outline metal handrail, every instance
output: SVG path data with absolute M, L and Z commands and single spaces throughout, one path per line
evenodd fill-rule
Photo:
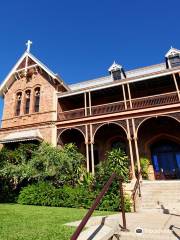
M 124 202 L 123 185 L 122 186 L 123 180 L 115 173 L 114 172 L 104 186 L 102 190 L 97 197 L 93 203 L 92 207 L 88 210 L 87 214 L 86 214 L 77 228 L 74 233 L 71 237 L 70 240 L 77 240 L 78 237 L 82 231 L 86 224 L 89 219 L 98 205 L 105 194 L 108 190 L 114 179 L 116 178 L 120 179 L 120 189 L 121 207 L 122 214 L 123 226 L 123 230 L 127 230 L 126 225 L 125 209 Z
M 136 183 L 135 183 L 132 195 L 133 203 L 134 212 L 136 212 L 136 196 L 138 190 L 138 194 L 140 198 L 141 196 L 141 189 L 140 182 L 142 175 L 141 177 L 141 173 L 140 171 L 137 175 L 136 179 Z

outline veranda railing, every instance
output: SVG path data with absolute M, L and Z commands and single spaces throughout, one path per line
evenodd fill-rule
M 126 103 L 128 107 L 129 108 L 125 109 L 125 102 L 121 101 L 110 103 L 98 105 L 95 105 L 91 107 L 91 112 L 92 116 L 115 113 L 120 112 L 126 111 L 132 109 L 140 109 L 159 106 L 163 106 L 164 105 L 177 103 L 179 102 L 179 98 L 178 97 L 177 92 L 169 92 L 171 93 L 167 93 L 149 96 L 138 98 L 134 98 L 131 100 L 131 104 L 130 104 L 130 100 L 127 100 Z M 78 108 L 80 109 L 75 109 L 67 111 L 59 112 L 58 115 L 58 120 L 68 120 L 80 118 L 84 118 L 86 116 L 85 112 L 85 108 Z M 88 106 L 87 111 L 88 114 L 90 111 Z

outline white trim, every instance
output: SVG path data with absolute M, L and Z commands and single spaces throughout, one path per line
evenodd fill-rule
M 112 73 L 113 72 L 119 70 L 123 69 L 122 68 L 122 66 L 118 64 L 114 61 L 112 65 L 109 67 L 108 71 Z
M 58 75 L 54 73 L 40 61 L 33 55 L 30 53 L 26 51 L 24 53 L 13 67 L 2 83 L 0 87 L 0 96 L 3 96 L 4 89 L 7 87 L 5 86 L 9 84 L 8 83 L 12 75 L 17 71 L 19 72 L 20 69 L 17 70 L 18 67 L 25 58 L 27 59 L 28 57 L 30 58 L 39 65 L 39 67 L 43 69 L 46 72 L 54 79 L 55 79 L 61 84 L 65 87 L 66 90 L 69 90 L 68 86 L 65 85 L 63 81 Z
M 173 56 L 177 54 L 179 54 L 180 56 L 180 50 L 175 48 L 172 48 L 172 46 L 166 54 L 165 57 L 167 58 L 171 56 Z
M 2 83 L 0 89 L 0 93 L 1 97 L 3 94 L 3 90 L 9 79 L 16 70 L 17 68 L 26 56 L 27 54 L 27 52 L 24 52 L 24 53 L 13 67 Z

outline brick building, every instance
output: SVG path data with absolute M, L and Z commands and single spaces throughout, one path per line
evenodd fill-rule
M 108 70 L 108 75 L 104 77 L 69 85 L 64 82 L 61 77 L 54 73 L 35 57 L 30 52 L 30 41 L 26 51 L 18 61 L 2 83 L 0 89 L 0 94 L 4 101 L 2 124 L 0 131 L 0 143 L 8 145 L 11 145 L 17 142 L 32 141 L 46 141 L 55 145 L 63 145 L 70 142 L 74 142 L 86 157 L 87 166 L 87 170 L 94 172 L 95 165 L 104 160 L 106 152 L 113 148 L 122 147 L 129 157 L 132 176 L 135 177 L 135 163 L 140 171 L 140 157 L 148 157 L 151 161 L 151 166 L 150 170 L 151 178 L 160 178 L 171 179 L 180 178 L 180 66 L 180 51 L 176 49 L 172 48 L 167 52 L 163 63 L 127 71 L 120 65 L 114 62 Z

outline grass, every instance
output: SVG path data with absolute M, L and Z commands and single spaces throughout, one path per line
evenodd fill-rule
M 75 228 L 71 227 L 64 226 L 63 224 L 74 221 L 82 219 L 85 214 L 88 211 L 83 209 L 59 208 L 51 207 L 34 206 L 30 206 L 14 204 L 0 204 L 0 240 L 66 240 L 70 239 L 71 234 L 74 232 Z M 106 215 L 111 213 L 105 212 L 96 211 L 93 215 Z

